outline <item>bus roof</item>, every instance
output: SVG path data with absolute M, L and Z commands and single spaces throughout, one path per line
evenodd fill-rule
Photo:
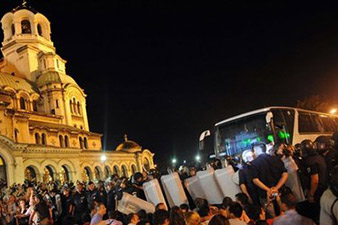
M 334 116 L 332 115 L 327 113 L 319 112 L 303 109 L 290 107 L 280 106 L 269 106 L 271 107 L 267 107 L 255 110 L 245 113 L 229 118 L 219 122 L 214 125 L 217 126 L 218 126 L 225 123 L 235 120 L 252 115 L 260 113 L 266 112 L 272 109 L 285 109 L 301 111 L 305 112 L 321 114 L 329 116 Z

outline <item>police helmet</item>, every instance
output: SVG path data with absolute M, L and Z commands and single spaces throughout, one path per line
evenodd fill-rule
M 301 143 L 302 146 L 301 147 L 302 152 L 301 155 L 302 157 L 306 157 L 310 155 L 314 154 L 315 150 L 314 149 L 314 145 L 312 141 L 308 139 L 304 140 Z

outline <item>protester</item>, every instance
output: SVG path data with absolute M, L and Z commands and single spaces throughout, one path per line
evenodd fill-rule
M 200 223 L 200 217 L 198 213 L 193 211 L 189 211 L 191 212 L 186 213 L 185 217 L 185 221 L 186 225 L 199 225 Z
M 311 193 L 315 196 L 319 190 L 324 191 L 328 174 L 326 169 L 326 178 L 322 177 L 325 172 L 323 163 L 327 164 L 322 154 L 309 145 L 310 141 L 306 141 L 295 150 L 293 146 L 282 144 L 275 145 L 268 154 L 263 143 L 257 143 L 241 157 L 246 157 L 244 164 L 239 164 L 242 160 L 237 156 L 226 157 L 237 162 L 228 162 L 239 167 L 239 183 L 241 192 L 236 194 L 234 199 L 227 197 L 219 200 L 219 204 L 209 204 L 208 200 L 201 196 L 193 200 L 193 204 L 190 209 L 187 202 L 167 209 L 168 202 L 159 203 L 155 207 L 155 212 L 148 212 L 149 208 L 144 208 L 140 205 L 137 212 L 126 215 L 116 209 L 120 210 L 121 206 L 117 207 L 122 197 L 124 192 L 140 197 L 144 196 L 143 183 L 157 178 L 161 184 L 160 173 L 151 171 L 141 173 L 137 172 L 128 178 L 115 175 L 110 177 L 105 181 L 71 182 L 52 181 L 46 182 L 27 181 L 23 184 L 14 184 L 8 188 L 0 188 L 0 224 L 9 225 L 42 225 L 46 224 L 63 225 L 73 224 L 82 225 L 101 225 L 105 224 L 120 225 L 234 225 L 299 224 L 313 224 L 311 219 L 305 218 L 300 206 L 307 202 L 302 202 L 302 187 L 299 182 L 298 172 L 302 171 L 302 181 L 307 180 L 305 187 L 306 193 Z M 338 204 L 335 200 L 338 195 L 338 166 L 336 170 L 331 171 L 330 187 L 322 194 L 320 224 L 332 224 L 338 215 Z M 178 171 L 182 180 L 188 177 L 195 176 L 198 171 L 209 168 L 199 163 L 198 166 L 190 165 L 190 171 L 187 167 Z M 222 162 L 216 159 L 211 163 L 215 170 L 221 169 Z M 314 208 L 319 207 L 319 202 L 313 201 L 310 206 Z M 126 212 L 134 211 L 133 207 L 127 206 Z M 307 210 L 310 217 L 315 214 L 311 210 Z M 323 143 L 319 139 L 317 143 Z
M 229 207 L 229 221 L 230 225 L 246 225 L 246 223 L 242 220 L 241 219 L 241 215 L 242 217 L 243 210 L 242 206 L 238 203 L 236 202 L 232 202 Z
M 221 215 L 214 215 L 216 216 L 212 216 L 214 217 L 210 220 L 209 225 L 230 225 L 230 224 L 227 218 Z
M 293 194 L 289 193 L 290 194 L 283 195 L 281 198 L 282 205 L 282 210 L 285 214 L 280 216 L 274 219 L 273 225 L 291 225 L 289 224 L 296 225 L 314 225 L 315 223 L 310 219 L 303 216 L 299 215 L 295 209 L 296 209 L 297 200 Z
M 92 218 L 90 224 L 91 225 L 97 225 L 106 224 L 106 221 L 103 220 L 103 217 L 106 213 L 106 208 L 104 204 L 102 203 L 98 203 L 98 205 L 96 207 L 96 213 Z

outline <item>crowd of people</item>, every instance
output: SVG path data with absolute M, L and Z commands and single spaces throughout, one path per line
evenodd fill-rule
M 185 189 L 189 202 L 169 209 L 165 203 L 156 204 L 155 213 L 147 213 L 144 209 L 126 216 L 117 210 L 117 203 L 121 198 L 124 191 L 146 200 L 141 184 L 152 179 L 160 179 L 160 172 L 153 170 L 146 172 L 133 174 L 130 178 L 113 175 L 105 181 L 91 182 L 66 182 L 62 184 L 58 181 L 52 181 L 47 183 L 27 181 L 23 184 L 14 184 L 8 188 L 4 182 L 0 181 L 0 224 L 7 225 L 38 225 L 56 224 L 69 225 L 76 224 L 81 225 L 86 224 L 95 225 L 99 224 L 126 225 L 241 225 L 249 224 L 254 225 L 272 224 L 276 225 L 291 224 L 337 224 L 338 212 L 338 153 L 338 132 L 331 137 L 321 136 L 314 141 L 306 140 L 295 146 L 281 143 L 274 145 L 271 149 L 267 149 L 265 144 L 257 143 L 239 157 L 233 158 L 227 161 L 239 175 L 239 185 L 241 192 L 236 195 L 236 199 L 226 197 L 221 200 L 222 204 L 209 204 L 207 200 L 202 198 L 192 199 L 187 189 Z M 197 171 L 206 168 L 192 166 L 185 166 L 178 171 L 183 182 L 187 178 L 195 176 Z M 208 165 L 218 169 L 223 168 L 225 163 L 217 159 Z

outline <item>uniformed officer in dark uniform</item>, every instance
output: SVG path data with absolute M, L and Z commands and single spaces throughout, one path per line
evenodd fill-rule
M 307 197 L 310 202 L 315 202 L 319 204 L 320 197 L 327 187 L 327 181 L 328 175 L 327 166 L 324 157 L 317 153 L 311 140 L 303 140 L 302 143 L 302 150 L 303 150 L 302 154 L 303 160 L 302 165 L 304 178 L 308 180 L 305 182 L 305 188 L 307 191 Z
M 76 192 L 73 197 L 74 209 L 75 207 L 74 214 L 75 224 L 83 224 L 83 219 L 85 214 L 88 213 L 88 204 L 85 191 L 82 183 L 78 183 L 76 188 Z

